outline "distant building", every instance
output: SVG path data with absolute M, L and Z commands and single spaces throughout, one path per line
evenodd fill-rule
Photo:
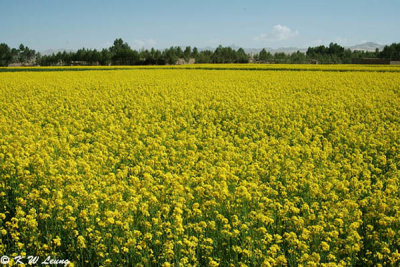
M 19 67 L 23 66 L 22 63 L 12 63 L 7 65 L 9 66 L 7 67 Z
M 176 61 L 176 65 L 192 64 L 196 63 L 195 62 L 195 59 L 194 58 L 190 58 L 187 62 L 185 59 L 181 58 L 180 58 Z
M 33 62 L 26 62 L 22 63 L 11 63 L 7 66 L 10 67 L 22 67 L 35 66 L 35 63 Z

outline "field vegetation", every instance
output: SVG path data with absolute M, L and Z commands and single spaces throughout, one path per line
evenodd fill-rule
M 32 71 L 0 72 L 0 255 L 47 255 L 72 261 L 75 266 L 171 266 L 399 266 L 400 260 L 400 76 L 396 67 L 331 66 L 323 67 L 288 65 L 271 72 L 270 65 L 260 65 L 260 70 L 241 70 L 245 65 L 220 65 L 222 69 L 212 69 L 206 64 L 196 69 L 160 68 L 88 69 L 84 71 L 70 71 L 66 68 Z

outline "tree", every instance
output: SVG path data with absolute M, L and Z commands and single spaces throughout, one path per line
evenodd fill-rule
M 236 63 L 248 63 L 249 61 L 249 57 L 245 52 L 243 48 L 239 48 L 236 53 Z
M 15 48 L 11 48 L 10 50 L 11 54 L 11 63 L 21 62 L 18 60 L 20 60 L 19 57 L 19 49 Z
M 212 56 L 212 62 L 215 63 L 232 63 L 237 62 L 237 52 L 233 49 L 230 47 L 224 47 L 221 45 L 219 45 L 214 52 Z M 245 55 L 244 51 L 243 52 Z M 248 62 L 248 57 L 247 60 Z
M 206 50 L 199 52 L 197 56 L 195 58 L 196 63 L 212 63 L 213 52 L 209 50 Z
M 275 63 L 287 63 L 287 59 L 288 57 L 285 53 L 281 52 L 276 53 L 274 55 L 274 59 Z
M 111 61 L 113 65 L 131 65 L 138 64 L 139 62 L 139 54 L 137 51 L 133 51 L 127 43 L 125 42 L 120 38 L 119 38 L 115 40 L 113 45 L 110 49 L 111 57 Z
M 166 64 L 172 64 L 170 65 L 176 64 L 177 60 L 178 60 L 178 56 L 175 48 L 173 47 L 168 48 L 170 49 L 165 49 L 163 55 L 163 56 L 165 60 Z
M 305 63 L 306 61 L 306 56 L 304 54 L 299 51 L 296 52 L 291 54 L 290 57 L 290 63 L 297 64 Z
M 380 51 L 379 57 L 388 59 L 393 60 L 400 60 L 400 43 L 393 43 L 389 46 L 385 46 L 381 53 Z
M 7 44 L 3 43 L 1 43 L 0 46 L 0 66 L 8 66 L 12 59 L 12 56 L 11 51 Z
M 104 48 L 100 53 L 100 57 L 99 62 L 100 65 L 107 65 L 111 64 L 111 54 L 109 50 Z
M 199 53 L 197 47 L 194 47 L 192 51 L 191 57 L 196 59 Z
M 330 43 L 329 48 L 328 46 L 327 52 L 328 54 L 333 55 L 339 56 L 339 57 L 343 55 L 345 48 L 341 46 L 336 43 Z
M 191 47 L 189 46 L 187 46 L 184 51 L 183 53 L 185 61 L 188 62 L 190 59 L 192 51 L 191 52 Z
M 67 53 L 66 51 L 63 51 L 62 55 L 61 53 L 61 59 L 64 65 L 71 65 L 72 58 L 71 55 L 73 53 Z
M 154 64 L 154 60 L 155 61 L 153 57 L 152 53 L 147 50 L 142 50 L 140 53 L 139 59 L 140 57 L 140 64 L 149 65 L 150 65 Z
M 271 53 L 266 51 L 264 48 L 260 51 L 259 56 L 259 60 L 262 62 L 269 62 L 272 58 L 273 57 Z
M 20 44 L 18 48 L 18 49 L 13 48 L 12 50 L 11 48 L 12 60 L 13 62 L 26 63 L 32 61 L 34 58 L 35 60 L 36 51 L 34 50 L 32 50 L 27 46 L 22 45 L 24 44 Z
M 161 51 L 159 50 L 155 50 L 154 55 L 155 64 L 160 65 L 165 65 L 166 63 L 165 58 L 163 56 Z
M 183 58 L 184 56 L 184 54 L 182 48 L 178 46 L 179 47 L 174 48 L 176 49 L 176 52 L 175 52 L 178 58 Z

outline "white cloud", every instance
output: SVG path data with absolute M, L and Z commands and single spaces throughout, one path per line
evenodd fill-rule
M 295 31 L 286 26 L 278 24 L 279 25 L 274 25 L 271 32 L 269 33 L 263 33 L 255 37 L 254 36 L 254 40 L 259 41 L 282 41 L 290 39 L 295 37 L 299 35 L 299 33 L 297 30 Z
M 157 43 L 155 40 L 151 39 L 137 39 L 132 42 L 132 47 L 135 48 L 150 48 L 154 47 Z

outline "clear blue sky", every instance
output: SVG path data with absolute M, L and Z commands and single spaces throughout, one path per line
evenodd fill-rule
M 272 48 L 293 46 L 304 47 L 328 43 L 332 41 L 344 45 L 353 45 L 368 41 L 384 44 L 400 41 L 400 0 L 313 0 L 295 1 L 283 0 L 265 1 L 251 0 L 246 1 L 224 0 L 210 0 L 194 1 L 186 0 L 142 1 L 64 0 L 0 0 L 0 42 L 4 42 L 14 47 L 22 43 L 36 50 L 56 49 L 99 48 L 109 47 L 115 38 L 121 37 L 134 48 L 149 47 L 164 48 L 172 45 L 206 47 L 214 47 L 218 45 L 234 45 L 250 48 L 272 47 Z

